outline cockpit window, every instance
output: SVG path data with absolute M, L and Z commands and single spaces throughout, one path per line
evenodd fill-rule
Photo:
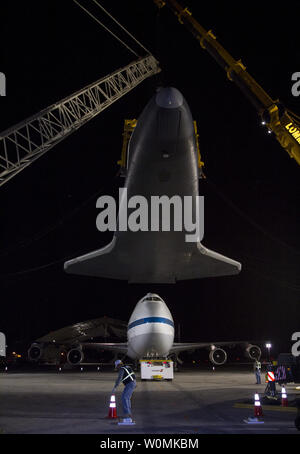
M 147 297 L 148 296 L 144 297 L 143 301 L 162 301 L 161 298 L 155 296 Z

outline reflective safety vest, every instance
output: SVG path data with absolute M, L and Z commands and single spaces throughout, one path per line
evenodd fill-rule
M 130 366 L 122 366 L 122 370 L 123 368 L 125 373 L 122 381 L 125 386 L 126 385 L 132 381 L 135 381 L 135 375 Z

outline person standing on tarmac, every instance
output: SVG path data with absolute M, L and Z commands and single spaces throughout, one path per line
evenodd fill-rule
M 118 372 L 118 377 L 116 381 L 113 389 L 111 394 L 115 394 L 115 391 L 120 383 L 123 382 L 124 388 L 122 395 L 122 403 L 124 415 L 124 419 L 123 422 L 132 422 L 131 405 L 131 397 L 136 386 L 136 380 L 135 375 L 131 367 L 123 364 L 121 360 L 115 360 L 115 368 Z
M 256 384 L 261 384 L 261 363 L 257 360 L 255 360 L 254 365 L 254 370 L 256 378 Z

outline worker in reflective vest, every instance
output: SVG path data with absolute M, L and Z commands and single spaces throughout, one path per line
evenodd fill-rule
M 261 384 L 261 363 L 257 360 L 255 360 L 254 365 L 254 371 L 256 379 L 256 384 Z
M 115 360 L 115 368 L 119 373 L 113 389 L 111 394 L 114 394 L 119 384 L 123 381 L 124 389 L 122 395 L 122 402 L 124 415 L 124 419 L 131 420 L 132 416 L 131 411 L 131 397 L 134 390 L 136 386 L 136 382 L 135 375 L 130 366 L 123 364 L 121 360 Z

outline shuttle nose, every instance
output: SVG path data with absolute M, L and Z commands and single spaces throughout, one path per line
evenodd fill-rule
M 171 87 L 166 87 L 160 89 L 156 96 L 156 103 L 159 107 L 168 108 L 176 108 L 180 107 L 183 103 L 183 97 L 181 93 L 175 88 Z

